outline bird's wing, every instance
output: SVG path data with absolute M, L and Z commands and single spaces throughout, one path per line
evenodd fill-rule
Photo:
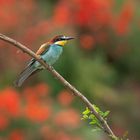
M 27 62 L 26 67 L 23 69 L 25 69 L 33 64 L 36 60 L 33 58 L 31 60 Z
M 47 42 L 48 43 L 45 43 L 42 45 L 41 46 L 36 53 L 38 55 L 43 55 L 46 51 L 47 53 L 49 46 L 50 48 L 51 43 Z
M 42 44 L 38 50 L 37 50 L 36 54 L 39 55 L 43 55 L 47 50 L 48 52 L 48 49 L 51 44 L 52 43 L 47 42 L 47 43 Z M 36 60 L 33 58 L 27 63 L 27 64 L 25 68 L 25 69 L 33 64 Z

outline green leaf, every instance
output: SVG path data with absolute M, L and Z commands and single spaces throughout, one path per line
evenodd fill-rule
M 83 115 L 82 120 L 89 120 L 89 124 L 95 127 L 96 128 L 101 129 L 102 127 L 100 121 L 96 118 L 94 114 L 92 113 L 91 112 L 88 108 L 87 106 L 84 112 L 83 110 L 83 114 L 82 112 Z M 106 118 L 108 115 L 110 111 L 106 111 L 104 112 L 100 110 L 100 108 L 95 105 L 93 105 L 94 109 L 96 110 L 99 115 L 105 119 L 106 119 Z
M 102 117 L 105 118 L 109 115 L 110 111 L 106 111 L 106 113 L 105 111 Z
M 85 119 L 88 119 L 88 115 L 83 115 L 84 120 Z
M 98 113 L 100 112 L 100 109 L 95 105 L 93 105 L 93 106 Z
M 96 121 L 95 120 L 91 120 L 93 121 L 89 122 L 89 124 L 94 125 L 96 124 Z
M 91 120 L 95 119 L 95 116 L 92 114 L 90 114 L 89 117 L 89 119 L 93 119 Z
M 82 114 L 86 115 L 90 113 L 90 111 L 86 106 L 86 109 Z

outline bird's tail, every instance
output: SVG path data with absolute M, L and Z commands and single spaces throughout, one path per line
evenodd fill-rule
M 24 82 L 27 78 L 37 71 L 39 70 L 32 65 L 30 65 L 22 71 L 14 83 L 16 85 L 14 86 L 20 87 Z

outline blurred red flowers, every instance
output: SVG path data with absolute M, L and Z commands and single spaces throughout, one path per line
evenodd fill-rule
M 72 94 L 65 90 L 63 91 L 61 91 L 58 95 L 58 99 L 59 103 L 65 106 L 71 105 L 70 104 L 73 100 L 74 98 Z
M 9 120 L 8 120 L 7 116 L 0 112 L 0 131 L 6 129 L 7 128 L 9 124 Z
M 65 2 L 60 2 L 54 10 L 54 15 L 52 20 L 54 21 L 51 21 L 55 24 L 59 24 L 57 25 L 62 26 L 67 25 L 68 27 L 68 25 L 71 21 L 71 19 L 69 18 L 71 14 L 69 13 L 71 13 L 68 4 L 67 6 Z
M 107 0 L 109 1 L 103 0 L 85 0 L 87 1 L 83 0 L 75 0 L 75 6 L 76 4 L 75 11 L 76 11 L 75 15 L 75 19 L 79 25 L 84 26 L 88 26 L 92 24 L 92 26 L 96 28 L 96 26 L 97 26 L 101 25 L 99 26 L 105 25 L 109 23 L 110 23 L 111 15 L 112 15 L 111 13 L 112 3 L 113 5 L 112 0 Z
M 42 125 L 41 133 L 44 138 L 46 137 L 46 132 L 47 134 L 49 130 L 49 133 L 46 138 L 50 138 L 55 140 L 59 136 L 63 139 L 73 139 L 78 138 L 69 135 L 62 131 L 63 132 L 57 132 L 57 137 L 53 134 L 55 133 L 50 127 L 46 129 L 47 125 L 44 123 L 48 123 L 50 122 L 57 127 L 70 127 L 73 129 L 79 126 L 80 121 L 80 117 L 78 112 L 74 109 L 69 108 L 70 102 L 71 104 L 73 100 L 73 96 L 68 92 L 64 90 L 62 90 L 58 96 L 58 102 L 64 106 L 67 106 L 67 110 L 61 111 L 56 112 L 58 111 L 53 112 L 53 105 L 51 99 L 49 95 L 50 90 L 49 86 L 45 83 L 41 83 L 32 87 L 28 87 L 19 93 L 14 89 L 9 87 L 0 91 L 0 131 L 8 131 L 8 130 L 11 126 L 13 122 L 12 123 L 13 119 L 16 124 L 16 121 L 20 122 L 21 118 L 31 123 L 38 124 Z M 15 128 L 10 131 L 8 135 L 8 139 L 13 140 L 22 140 L 26 139 L 26 136 L 24 136 L 24 126 L 23 128 L 21 127 L 19 128 L 15 126 Z M 28 123 L 27 126 L 29 125 Z M 45 130 L 45 135 L 44 133 Z
M 75 127 L 79 126 L 80 121 L 80 117 L 77 111 L 73 109 L 68 109 L 64 111 L 60 111 L 57 115 L 56 113 L 54 120 L 57 125 L 65 127 Z
M 86 34 L 81 36 L 80 41 L 81 47 L 83 47 L 85 49 L 89 50 L 93 49 L 96 42 L 94 36 L 90 35 L 87 34 L 86 36 Z
M 15 90 L 11 88 L 7 88 L 3 90 L 0 91 L 0 129 L 5 128 L 8 124 L 9 118 L 21 117 L 22 116 L 27 117 L 27 119 L 38 122 L 42 122 L 46 120 L 47 120 L 50 115 L 51 110 L 50 109 L 49 104 L 47 101 L 47 97 L 43 103 L 42 101 L 42 97 L 46 97 L 49 91 L 48 89 L 48 85 L 47 85 L 44 83 L 40 83 L 40 84 L 34 87 L 26 88 L 23 93 L 24 94 L 20 93 L 21 95 Z M 22 102 L 25 102 L 23 106 Z
M 68 132 L 61 131 L 63 130 L 56 131 L 52 128 L 48 126 L 46 127 L 47 126 L 43 127 L 42 127 L 41 131 L 42 135 L 45 140 L 58 140 L 58 138 L 61 140 L 81 140 L 83 139 L 79 136 L 75 136 L 74 134 L 74 137 L 71 133 L 70 135 Z
M 133 3 L 125 3 L 122 8 L 120 14 L 120 16 L 119 14 L 115 22 L 114 23 L 114 28 L 117 34 L 120 35 L 124 35 L 128 33 L 130 25 L 132 21 L 134 13 L 134 7 Z
M 17 117 L 20 113 L 20 98 L 17 92 L 18 91 L 13 90 L 15 89 L 9 88 L 7 88 L 1 91 L 0 92 L 0 113 L 4 113 L 5 114 L 13 117 Z
M 10 134 L 9 136 L 9 140 L 25 140 L 25 138 L 23 132 L 19 130 L 13 130 Z
M 27 118 L 28 119 L 32 121 L 39 122 L 43 122 L 47 120 L 49 118 L 50 114 L 50 109 L 47 105 L 33 104 L 28 104 L 24 109 L 24 113 L 23 111 L 24 114 Z
M 131 26 L 135 17 L 135 6 L 132 0 L 127 1 L 103 0 L 63 0 L 45 1 L 25 0 L 21 1 L 11 0 L 0 0 L 0 30 L 4 33 L 30 47 L 35 51 L 41 43 L 45 42 L 55 34 L 64 33 L 64 34 L 71 33 L 76 36 L 79 44 L 81 45 L 74 45 L 80 47 L 86 52 L 87 50 L 91 54 L 98 45 L 103 50 L 103 54 L 107 54 L 102 58 L 110 62 L 123 56 L 129 49 L 127 39 L 129 38 L 121 39 L 119 38 L 123 36 L 128 36 L 131 30 Z M 8 132 L 9 138 L 11 140 L 16 140 L 31 139 L 26 137 L 22 131 L 24 129 L 28 131 L 28 128 L 22 126 L 27 120 L 27 127 L 29 127 L 30 123 L 40 125 L 42 134 L 44 139 L 57 140 L 58 138 L 62 140 L 78 140 L 82 139 L 65 132 L 65 128 L 77 128 L 80 123 L 80 117 L 78 112 L 74 109 L 70 108 L 70 106 L 73 102 L 74 98 L 68 91 L 64 90 L 60 91 L 54 95 L 58 94 L 52 98 L 50 87 L 45 83 L 41 83 L 31 87 L 27 87 L 18 92 L 17 90 L 10 87 L 0 90 L 0 131 Z M 16 49 L 11 47 L 6 48 L 6 43 L 0 42 L 0 57 L 1 71 L 5 73 L 11 71 L 6 69 L 11 66 L 15 74 L 17 68 L 23 65 L 26 55 L 16 54 Z M 120 69 L 124 69 L 129 68 L 130 73 L 133 69 L 138 68 L 137 63 L 138 60 L 136 55 L 132 55 L 132 58 L 128 59 L 122 61 L 119 67 L 119 62 L 114 64 Z M 111 65 L 111 69 L 112 73 L 117 73 L 115 68 Z M 67 56 L 67 60 L 72 62 L 74 64 L 71 60 L 71 54 Z M 124 66 L 127 60 L 131 61 L 132 65 L 128 64 Z M 83 55 L 75 53 L 79 58 Z M 21 124 L 21 132 L 17 124 Z M 56 132 L 57 127 L 62 129 Z M 111 76 L 113 80 L 114 80 L 116 76 Z M 61 106 L 65 110 L 59 110 Z M 138 73 L 138 69 L 133 73 Z M 0 82 L 4 82 L 0 77 Z M 128 78 L 123 81 L 128 81 Z M 137 38 L 138 34 L 134 37 Z M 5 47 L 6 49 L 6 56 L 5 53 Z M 135 65 L 135 68 L 131 67 Z M 13 125 L 16 128 L 12 128 Z M 49 123 L 49 125 L 45 124 Z

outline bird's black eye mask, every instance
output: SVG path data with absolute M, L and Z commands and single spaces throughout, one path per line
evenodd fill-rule
M 64 38 L 57 38 L 55 41 L 55 42 L 65 40 Z
M 56 42 L 61 41 L 75 39 L 72 37 L 68 37 L 60 35 L 58 36 L 56 36 L 53 40 L 53 42 Z
M 64 36 L 60 35 L 58 36 L 56 36 L 53 40 L 53 42 L 62 41 L 62 40 L 66 40 Z

